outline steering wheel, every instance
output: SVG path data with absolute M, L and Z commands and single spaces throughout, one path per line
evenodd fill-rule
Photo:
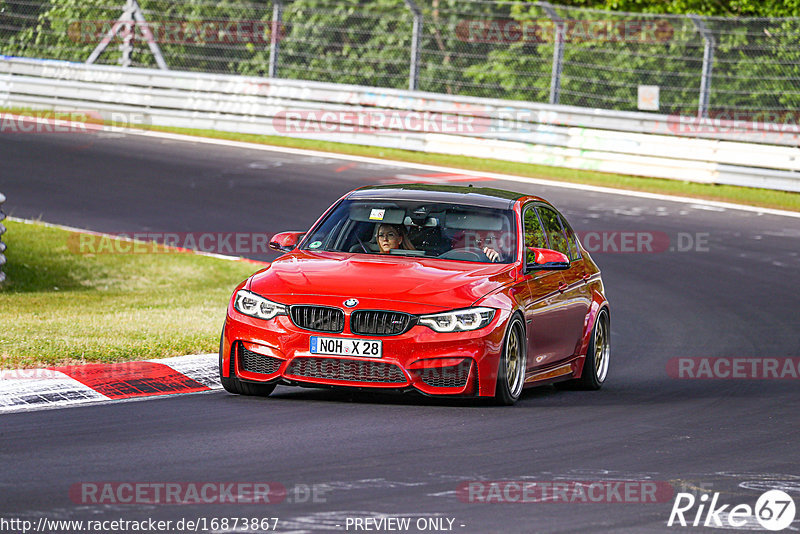
M 453 249 L 438 256 L 438 258 L 443 259 L 463 260 L 481 262 L 488 262 L 490 261 L 487 255 L 481 250 L 461 248 Z
M 358 241 L 359 244 L 364 251 L 366 253 L 370 253 L 370 252 L 366 247 L 356 233 L 356 236 L 355 236 Z

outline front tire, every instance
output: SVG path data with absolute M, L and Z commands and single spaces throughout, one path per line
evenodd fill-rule
M 526 338 L 523 324 L 519 316 L 514 316 L 508 328 L 498 368 L 495 399 L 498 404 L 508 406 L 512 405 L 519 399 L 524 385 L 527 361 L 526 356 Z
M 229 359 L 229 377 L 223 376 L 223 354 L 224 328 L 220 339 L 219 358 L 219 373 L 220 381 L 224 389 L 230 393 L 243 395 L 262 396 L 267 396 L 271 394 L 277 385 L 273 384 L 258 384 L 240 381 L 236 376 L 236 370 L 234 354 L 235 346 L 231 348 L 231 353 Z

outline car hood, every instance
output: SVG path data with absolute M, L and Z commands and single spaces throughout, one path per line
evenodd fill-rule
M 388 301 L 408 303 L 406 311 L 419 313 L 468 307 L 480 298 L 511 282 L 513 269 L 511 264 L 480 264 L 462 261 L 325 252 L 296 251 L 282 256 L 265 269 L 252 276 L 247 288 L 267 298 L 272 298 L 284 304 L 318 303 L 331 304 L 331 297 L 341 306 L 341 299 L 356 298 L 368 305 L 377 305 L 374 301 Z

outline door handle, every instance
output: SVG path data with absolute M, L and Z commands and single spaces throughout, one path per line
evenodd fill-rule
M 588 283 L 588 282 L 592 275 L 590 274 L 592 273 L 587 273 L 583 275 L 582 279 L 584 283 Z
M 558 289 L 558 291 L 562 293 L 566 290 L 568 285 L 567 283 L 562 281 L 563 282 L 559 282 Z

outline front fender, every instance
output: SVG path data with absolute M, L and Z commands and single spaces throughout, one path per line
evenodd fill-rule
M 592 296 L 592 300 L 589 311 L 584 326 L 580 348 L 578 352 L 579 356 L 578 363 L 580 369 L 576 369 L 575 376 L 581 376 L 583 366 L 595 323 L 601 310 L 605 309 L 608 314 L 610 322 L 610 307 L 607 300 L 604 296 L 602 292 L 598 290 L 598 287 L 593 287 Z M 600 286 L 601 282 L 597 281 L 594 285 Z

